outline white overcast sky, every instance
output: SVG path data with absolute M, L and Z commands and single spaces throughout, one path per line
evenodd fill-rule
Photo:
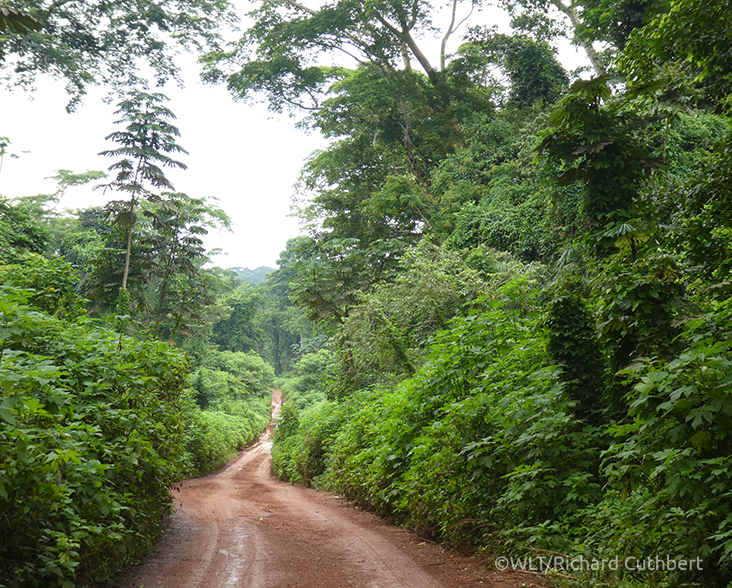
M 174 86 L 160 90 L 170 98 L 168 105 L 177 117 L 176 123 L 181 133 L 179 142 L 189 153 L 178 158 L 189 166 L 186 171 L 172 170 L 166 173 L 176 189 L 193 197 L 214 196 L 233 221 L 233 232 L 211 235 L 207 241 L 208 248 L 221 248 L 226 254 L 215 257 L 215 264 L 225 267 L 241 266 L 253 268 L 264 265 L 274 267 L 288 239 L 298 234 L 299 221 L 289 216 L 293 187 L 305 158 L 322 144 L 320 138 L 294 128 L 294 121 L 286 116 L 273 118 L 264 105 L 253 106 L 235 102 L 224 87 L 203 85 L 198 81 L 195 65 L 187 68 L 185 90 Z M 104 90 L 93 90 L 75 114 L 65 113 L 67 99 L 62 83 L 45 80 L 34 94 L 1 92 L 2 116 L 0 120 L 0 135 L 11 138 L 10 152 L 17 154 L 17 158 L 5 157 L 0 179 L 0 194 L 10 197 L 54 192 L 56 182 L 46 179 L 60 169 L 82 172 L 89 170 L 106 170 L 114 159 L 98 156 L 99 152 L 114 146 L 103 138 L 115 129 L 114 106 L 103 103 Z M 90 185 L 68 191 L 59 207 L 71 209 L 103 204 L 113 196 L 92 190 Z
M 173 170 L 168 175 L 177 190 L 193 197 L 214 196 L 233 221 L 233 232 L 210 235 L 206 243 L 208 248 L 220 248 L 224 253 L 213 260 L 220 267 L 274 267 L 288 239 L 299 234 L 299 221 L 289 215 L 295 184 L 307 155 L 324 145 L 319 136 L 295 128 L 295 119 L 270 114 L 264 105 L 249 105 L 234 101 L 223 86 L 211 86 L 200 83 L 194 56 L 181 56 L 184 73 L 185 89 L 170 86 L 160 90 L 170 98 L 169 106 L 176 115 L 181 136 L 179 142 L 190 154 L 179 158 L 189 166 L 185 171 Z M 68 169 L 78 173 L 90 170 L 106 170 L 113 160 L 99 156 L 99 152 L 114 146 L 103 138 L 114 130 L 114 106 L 103 103 L 104 90 L 92 88 L 76 114 L 66 114 L 67 98 L 62 81 L 40 80 L 34 94 L 0 89 L 0 135 L 11 139 L 10 153 L 18 154 L 17 158 L 5 157 L 0 177 L 0 194 L 7 197 L 52 193 L 56 182 L 46 179 L 60 169 Z M 60 203 L 59 209 L 73 209 L 103 204 L 112 197 L 86 186 L 69 191 Z M 505 21 L 505 16 L 493 12 L 493 16 Z M 576 54 L 569 59 L 576 62 Z

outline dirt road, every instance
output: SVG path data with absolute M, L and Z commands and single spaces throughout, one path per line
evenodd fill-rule
M 115 586 L 122 588 L 290 588 L 459 588 L 482 585 L 504 588 L 522 585 L 522 579 L 515 575 L 490 575 L 469 559 L 449 555 L 438 546 L 390 525 L 373 515 L 354 509 L 337 496 L 283 483 L 270 476 L 271 425 L 258 444 L 242 453 L 217 474 L 184 482 L 176 498 L 176 507 L 169 532 L 149 559 Z M 275 391 L 272 404 L 274 418 L 279 410 L 281 395 Z

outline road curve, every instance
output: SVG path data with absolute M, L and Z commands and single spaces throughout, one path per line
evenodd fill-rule
M 114 586 L 118 588 L 284 588 L 460 588 L 479 585 L 499 587 L 520 586 L 520 579 L 485 575 L 472 560 L 450 556 L 438 546 L 388 524 L 373 515 L 354 509 L 337 496 L 283 483 L 270 475 L 271 425 L 257 444 L 243 452 L 218 473 L 207 477 L 185 481 L 176 496 L 176 509 L 171 518 L 170 529 L 151 556 Z M 281 394 L 276 390 L 273 399 L 273 422 L 279 410 Z

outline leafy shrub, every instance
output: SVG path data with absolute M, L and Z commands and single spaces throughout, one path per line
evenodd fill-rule
M 238 451 L 255 441 L 261 434 L 269 422 L 270 402 L 270 386 L 274 377 L 274 370 L 254 352 L 247 353 L 226 351 L 209 353 L 206 367 L 200 367 L 189 378 L 184 414 L 185 426 L 184 444 L 188 475 L 200 475 L 208 473 L 222 466 Z
M 50 237 L 49 230 L 40 223 L 26 210 L 0 197 L 0 262 L 7 263 L 17 263 L 29 253 L 44 253 L 49 245 Z
M 644 499 L 640 529 L 645 536 L 643 542 L 634 546 L 648 553 L 658 549 L 687 558 L 701 556 L 707 565 L 706 581 L 716 576 L 723 586 L 732 577 L 732 460 L 729 449 L 729 433 L 732 425 L 732 302 L 727 301 L 705 315 L 687 322 L 683 336 L 689 347 L 673 359 L 645 360 L 626 372 L 636 383 L 629 399 L 633 423 L 616 427 L 612 430 L 622 440 L 609 449 L 605 467 L 610 479 L 619 492 Z
M 312 392 L 305 394 L 289 396 L 287 402 L 282 408 L 281 415 L 274 433 L 275 444 L 272 453 L 272 472 L 282 479 L 311 486 L 326 469 L 326 451 L 330 446 L 334 436 L 340 428 L 344 420 L 344 408 L 328 400 L 322 392 Z
M 179 400 L 187 369 L 186 359 L 164 343 L 138 341 L 99 329 L 84 318 L 72 323 L 52 317 L 29 303 L 35 292 L 17 289 L 7 284 L 0 287 L 0 419 L 0 513 L 0 577 L 7 588 L 39 586 L 71 587 L 108 579 L 120 568 L 132 563 L 150 548 L 172 503 L 169 487 L 181 477 Z
M 684 333 L 678 341 L 658 343 L 664 354 L 651 359 L 636 357 L 633 365 L 625 370 L 628 415 L 603 409 L 587 420 L 582 393 L 591 391 L 572 388 L 580 380 L 571 355 L 585 344 L 591 367 L 598 359 L 597 348 L 592 349 L 592 322 L 580 298 L 567 295 L 549 300 L 548 315 L 531 278 L 514 278 L 479 303 L 484 307 L 454 321 L 436 340 L 422 369 L 396 386 L 363 390 L 336 403 L 312 392 L 285 411 L 275 446 L 280 476 L 334 490 L 383 515 L 391 516 L 427 535 L 457 545 L 501 545 L 515 553 L 530 547 L 593 557 L 702 557 L 705 568 L 695 575 L 649 570 L 628 575 L 629 581 L 651 581 L 671 586 L 690 581 L 726 587 L 731 576 L 732 553 L 731 468 L 728 444 L 732 406 L 730 396 L 732 306 L 728 300 L 684 325 Z M 655 341 L 671 322 L 655 295 L 628 308 L 636 313 L 638 342 Z M 641 273 L 618 280 L 617 291 L 623 297 L 628 282 L 645 296 L 655 275 Z M 553 366 L 549 350 L 564 366 Z M 621 578 L 610 573 L 604 580 L 616 582 Z M 596 389 L 597 399 L 603 398 L 603 388 Z M 603 317 L 608 306 L 598 306 Z
M 242 394 L 257 394 L 270 390 L 274 376 L 274 369 L 255 352 L 238 352 L 224 351 L 222 352 L 211 352 L 206 359 L 206 367 L 212 370 L 229 373 L 238 379 L 242 388 Z
M 302 393 L 312 391 L 322 390 L 324 385 L 324 379 L 332 366 L 334 357 L 332 352 L 326 349 L 321 349 L 316 352 L 303 355 L 294 366 L 294 372 L 296 377 L 288 386 L 291 391 L 298 393 Z
M 566 516 L 597 500 L 601 492 L 598 477 L 599 455 L 596 429 L 585 428 L 573 418 L 573 402 L 558 382 L 556 369 L 549 364 L 545 342 L 537 336 L 539 315 L 534 306 L 530 280 L 516 279 L 483 301 L 489 309 L 453 321 L 451 328 L 439 337 L 424 368 L 390 392 L 374 392 L 337 435 L 327 462 L 330 466 L 323 479 L 326 485 L 384 514 L 390 514 L 429 535 L 455 541 L 472 537 L 476 542 L 501 525 L 507 535 L 525 536 L 534 526 Z
M 0 266 L 0 283 L 4 282 L 24 290 L 30 304 L 35 307 L 51 315 L 72 319 L 83 315 L 85 311 L 83 306 L 84 300 L 79 297 L 75 290 L 75 273 L 71 266 L 59 258 L 49 260 L 37 254 L 27 254 L 24 258 L 22 265 L 10 265 Z
M 202 475 L 215 470 L 222 466 L 238 451 L 249 445 L 259 437 L 269 421 L 269 398 L 259 396 L 242 401 L 232 402 L 217 409 L 201 409 L 192 400 L 184 412 L 185 428 L 183 439 L 188 476 Z

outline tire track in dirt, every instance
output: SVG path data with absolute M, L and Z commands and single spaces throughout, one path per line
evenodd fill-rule
M 461 588 L 480 585 L 501 588 L 532 585 L 525 576 L 514 574 L 489 574 L 470 559 L 450 555 L 437 546 L 406 531 L 389 525 L 378 517 L 353 508 L 337 496 L 284 483 L 270 476 L 271 424 L 258 443 L 241 454 L 215 475 L 183 482 L 180 492 L 176 494 L 176 509 L 171 518 L 169 531 L 148 559 L 115 584 L 116 588 L 277 588 Z M 281 393 L 275 390 L 272 403 L 273 423 L 279 412 Z

